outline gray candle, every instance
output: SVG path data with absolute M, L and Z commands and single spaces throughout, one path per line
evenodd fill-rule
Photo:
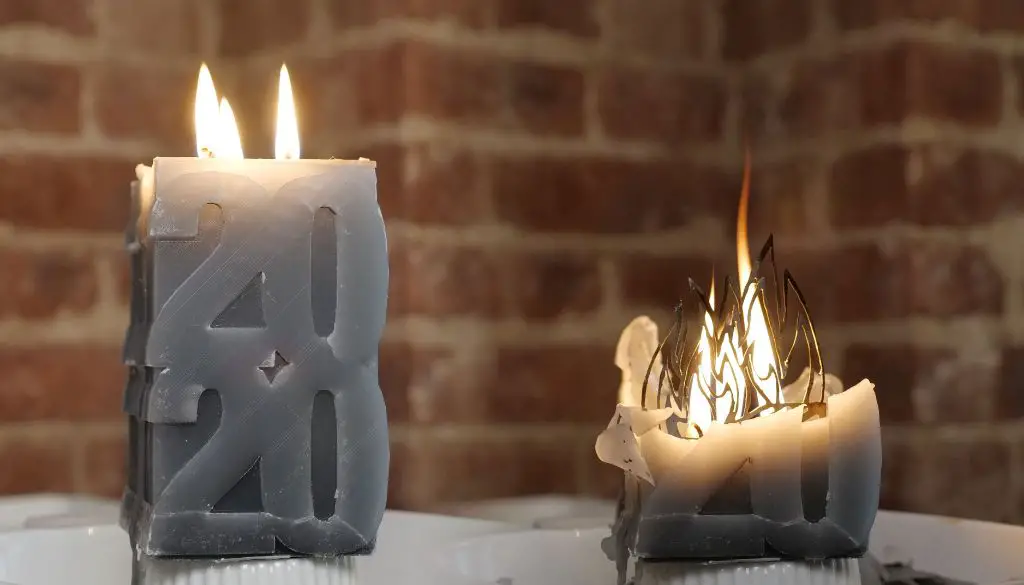
M 377 373 L 378 347 L 385 320 L 388 279 L 386 237 L 376 194 L 375 163 L 368 161 L 269 160 L 156 158 L 153 167 L 141 167 L 134 205 L 145 230 L 128 244 L 133 256 L 133 297 L 143 297 L 126 340 L 125 355 L 133 375 L 125 393 L 132 447 L 123 518 L 138 555 L 215 557 L 285 553 L 339 555 L 371 552 L 386 503 L 389 455 L 386 413 Z
M 640 558 L 719 559 L 776 557 L 806 559 L 860 556 L 865 552 L 878 505 L 881 457 L 878 411 L 872 384 L 866 381 L 828 399 L 828 417 L 804 422 L 802 409 L 794 409 L 737 424 L 713 425 L 700 440 L 685 440 L 655 430 L 644 436 L 641 450 L 652 469 L 655 485 L 641 484 L 642 503 L 636 511 L 637 536 L 632 553 Z M 827 468 L 827 491 L 819 496 L 826 511 L 823 518 L 807 518 L 802 468 L 822 464 Z M 737 498 L 713 511 L 708 509 L 713 497 L 732 480 L 743 478 L 739 488 L 750 498 L 744 501 Z M 749 472 L 736 475 L 747 464 Z
M 822 373 L 815 335 L 798 287 L 787 272 L 778 291 L 775 313 L 768 312 L 768 288 L 757 270 L 773 255 L 770 238 L 753 272 L 740 254 L 741 290 L 727 283 L 722 305 L 691 283 L 691 296 L 698 304 L 689 322 L 682 304 L 671 333 L 659 343 L 657 327 L 648 317 L 637 318 L 622 333 L 615 360 L 622 373 L 618 408 L 595 446 L 600 459 L 625 470 L 624 488 L 609 549 L 618 564 L 620 581 L 625 581 L 629 558 L 653 561 L 713 561 L 777 558 L 803 560 L 859 557 L 866 552 L 879 501 L 882 456 L 878 407 L 873 384 L 866 379 L 845 392 L 839 379 Z M 793 384 L 782 386 L 794 347 L 806 347 L 809 367 Z M 692 323 L 699 325 L 696 335 L 688 335 Z M 796 311 L 784 301 L 795 298 Z

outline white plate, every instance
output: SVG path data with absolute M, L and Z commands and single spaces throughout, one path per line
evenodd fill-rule
M 100 524 L 116 522 L 119 515 L 119 501 L 83 496 L 68 496 L 49 494 L 13 496 L 0 498 L 0 531 L 18 530 L 28 527 L 39 527 L 49 525 L 88 524 Z
M 5 581 L 18 585 L 129 585 L 131 578 L 131 552 L 126 534 L 112 521 L 83 525 L 79 518 L 72 518 L 68 526 L 60 527 L 55 525 L 0 533 L 0 585 Z M 476 585 L 472 578 L 467 578 L 450 563 L 442 562 L 442 556 L 459 542 L 486 534 L 492 534 L 516 528 L 507 524 L 471 519 L 447 517 L 406 512 L 387 511 L 378 536 L 378 545 L 375 554 L 357 559 L 357 569 L 360 582 L 369 585 L 398 585 L 405 584 L 428 585 Z
M 360 585 L 493 585 L 511 578 L 513 585 L 614 585 L 614 569 L 600 549 L 600 540 L 609 533 L 607 527 L 572 530 L 523 530 L 521 526 L 481 520 L 389 511 L 384 518 L 375 555 L 358 559 Z M 129 585 L 131 559 L 126 535 L 116 524 L 116 502 L 37 498 L 0 499 L 0 585 L 7 582 L 19 585 Z M 1024 528 L 980 522 L 881 511 L 872 534 L 872 551 L 884 561 L 913 561 L 917 568 L 988 585 L 1024 576 Z M 596 516 L 555 515 L 548 523 L 591 527 L 609 523 L 606 509 Z M 532 524 L 539 519 L 526 514 Z M 541 517 L 552 508 L 543 507 Z
M 1024 578 L 1024 527 L 894 512 L 880 512 L 872 534 L 871 551 L 884 562 L 912 562 L 916 568 L 953 578 L 984 584 L 994 584 Z M 516 585 L 614 585 L 616 581 L 614 566 L 600 550 L 600 541 L 610 533 L 608 528 L 518 531 L 484 536 L 459 544 L 446 556 L 455 571 L 468 579 L 492 583 L 509 579 Z

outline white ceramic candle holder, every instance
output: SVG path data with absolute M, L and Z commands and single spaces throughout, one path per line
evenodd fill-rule
M 353 585 L 357 582 L 354 558 L 349 557 L 317 558 L 274 558 L 262 559 L 252 558 L 232 560 L 182 559 L 143 558 L 136 560 L 137 571 L 133 578 L 133 585 Z
M 698 563 L 672 562 L 638 563 L 633 581 L 637 585 L 862 585 L 858 559 L 830 559 L 816 562 L 754 562 Z

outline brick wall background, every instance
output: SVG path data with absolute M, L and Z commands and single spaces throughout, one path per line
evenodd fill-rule
M 1021 133 L 1024 128 L 1024 9 L 1012 0 L 930 2 L 759 0 L 1 0 L 0 22 L 0 492 L 55 490 L 117 495 L 121 488 L 123 423 L 119 412 L 124 371 L 118 360 L 127 304 L 121 235 L 133 165 L 154 156 L 193 154 L 191 107 L 197 66 L 205 58 L 240 119 L 247 156 L 271 155 L 276 70 L 284 59 L 292 70 L 305 157 L 366 156 L 379 160 L 380 197 L 392 245 L 391 315 L 383 347 L 381 377 L 394 430 L 392 500 L 397 507 L 426 508 L 442 500 L 557 492 L 609 495 L 618 475 L 594 460 L 592 440 L 611 412 L 618 380 L 611 353 L 620 330 L 636 313 L 670 309 L 689 276 L 706 281 L 712 268 L 734 270 L 733 223 L 744 143 L 753 150 L 752 244 L 774 230 L 782 263 L 792 268 L 811 302 L 830 371 L 876 380 L 886 429 L 885 507 L 1024 522 L 1024 259 L 1024 205 Z

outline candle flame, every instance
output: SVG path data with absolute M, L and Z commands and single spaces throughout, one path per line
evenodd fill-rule
M 200 67 L 195 103 L 195 127 L 197 146 L 197 157 L 202 158 L 218 158 L 239 159 L 244 158 L 238 129 L 233 112 L 226 99 L 219 100 L 209 69 L 205 63 Z
M 222 98 L 220 102 L 219 115 L 219 141 L 217 149 L 215 152 L 218 158 L 227 159 L 243 159 L 244 157 L 239 133 L 233 112 L 231 106 L 226 98 Z
M 289 73 L 286 66 L 282 65 L 280 72 L 275 147 L 275 159 L 300 159 L 300 146 L 296 111 Z
M 210 71 L 204 62 L 200 68 L 194 108 L 194 116 L 197 147 L 197 156 L 201 158 L 213 158 L 218 141 L 220 118 L 217 95 Z
M 686 418 L 704 431 L 711 422 L 725 422 L 730 412 L 742 415 L 767 402 L 765 398 L 777 402 L 781 392 L 781 382 L 778 378 L 772 341 L 762 300 L 763 293 L 759 283 L 749 283 L 752 270 L 747 233 L 750 181 L 750 162 L 748 153 L 744 167 L 744 175 L 737 219 L 737 265 L 741 295 L 740 299 L 742 332 L 736 326 L 727 332 L 717 352 L 713 351 L 714 320 L 710 311 L 705 313 L 701 336 L 698 342 L 699 361 L 696 373 L 691 379 Z M 741 368 L 745 354 L 750 362 L 754 388 L 748 388 L 748 381 Z M 716 377 L 720 379 L 732 392 L 714 386 Z M 708 302 L 714 307 L 714 280 Z M 774 411 L 766 407 L 759 415 L 763 416 Z M 715 372 L 721 372 L 721 376 L 715 376 Z

